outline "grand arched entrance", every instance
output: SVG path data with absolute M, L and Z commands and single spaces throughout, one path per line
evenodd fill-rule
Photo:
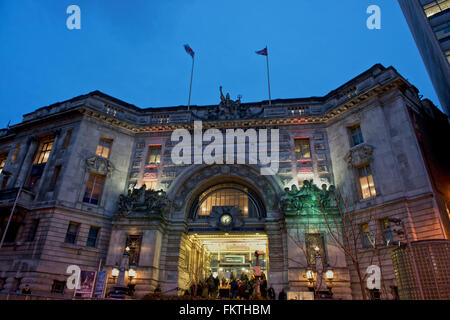
M 168 193 L 172 198 L 175 210 L 172 214 L 172 218 L 182 218 L 184 222 L 184 229 L 180 236 L 177 277 L 177 286 L 184 290 L 212 275 L 221 280 L 229 281 L 233 278 L 251 279 L 255 272 L 255 266 L 259 265 L 257 276 L 260 270 L 273 286 L 283 286 L 287 281 L 284 271 L 284 251 L 279 249 L 282 245 L 283 237 L 281 229 L 282 220 L 277 209 L 277 201 L 281 191 L 280 184 L 274 177 L 262 177 L 257 170 L 247 166 L 237 165 L 231 166 L 223 165 L 221 166 L 206 166 L 187 169 L 182 180 L 176 181 Z M 257 260 L 255 255 L 257 250 L 259 254 Z

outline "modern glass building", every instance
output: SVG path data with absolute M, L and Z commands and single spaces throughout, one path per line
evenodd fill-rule
M 450 5 L 450 0 L 398 0 L 410 28 L 433 84 L 443 109 L 450 116 L 450 103 Z

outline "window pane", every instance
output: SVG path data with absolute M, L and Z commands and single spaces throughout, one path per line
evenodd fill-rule
M 371 171 L 370 166 L 366 166 L 358 169 L 359 182 L 362 198 L 365 199 L 376 196 L 376 191 L 373 178 Z
M 296 159 L 298 160 L 303 159 L 307 159 L 311 158 L 310 141 L 309 139 L 296 139 L 295 142 L 295 147 Z
M 38 151 L 35 158 L 34 164 L 43 164 L 47 162 L 53 146 L 53 140 L 42 141 L 38 149 Z
M 66 235 L 65 242 L 68 243 L 74 244 L 76 243 L 76 239 L 79 227 L 79 224 L 73 223 L 71 222 L 68 227 L 68 229 Z
M 86 185 L 85 193 L 83 198 L 83 202 L 89 203 L 92 204 L 98 204 L 100 200 L 105 180 L 105 177 L 101 175 L 93 174 L 91 173 L 89 177 L 88 181 Z
M 158 164 L 160 163 L 161 149 L 163 147 L 159 146 L 150 146 L 148 152 L 148 159 L 147 163 L 150 164 Z
M 108 139 L 104 139 L 102 138 L 99 143 L 97 147 L 96 154 L 97 156 L 105 158 L 109 158 L 112 144 L 112 140 Z
M 96 247 L 97 239 L 99 231 L 99 228 L 93 227 L 91 227 L 89 231 L 88 237 L 86 245 L 90 247 Z

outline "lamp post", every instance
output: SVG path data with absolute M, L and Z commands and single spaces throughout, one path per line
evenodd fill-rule
M 327 282 L 327 287 L 330 293 L 331 296 L 332 294 L 332 288 L 334 276 L 334 272 L 332 268 L 329 266 L 327 266 L 327 269 L 325 273 L 326 278 Z
M 117 263 L 113 268 L 111 274 L 113 278 L 114 281 L 114 283 L 119 275 L 119 267 Z

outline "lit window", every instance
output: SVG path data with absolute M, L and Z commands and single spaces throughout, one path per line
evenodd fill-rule
M 7 158 L 8 154 L 7 153 L 4 153 L 0 154 L 0 174 L 1 174 L 6 163 Z
M 366 166 L 358 168 L 358 175 L 359 181 L 362 197 L 363 199 L 367 199 L 376 196 L 376 190 L 374 184 L 373 176 L 369 165 Z
M 88 235 L 88 240 L 87 238 L 86 246 L 90 247 L 95 248 L 97 244 L 97 240 L 99 232 L 100 229 L 96 227 L 90 227 Z
M 450 0 L 434 0 L 436 1 L 431 1 L 430 3 L 423 6 L 423 8 L 427 17 L 429 18 L 433 16 L 438 13 L 442 12 L 450 8 Z
M 37 153 L 34 162 L 35 166 L 37 164 L 44 164 L 47 162 L 50 155 L 51 149 L 52 149 L 54 140 L 52 139 L 50 140 L 46 140 L 41 142 Z
M 97 156 L 102 157 L 108 159 L 110 155 L 112 143 L 113 141 L 110 139 L 101 138 L 99 143 L 97 147 L 96 154 Z
M 198 216 L 209 216 L 214 207 L 226 207 L 232 206 L 239 209 L 244 217 L 253 217 L 257 216 L 257 210 L 252 201 L 249 201 L 249 197 L 247 194 L 247 189 L 234 184 L 223 184 L 212 187 L 199 196 L 199 205 L 197 213 Z
M 80 225 L 78 223 L 70 222 L 68 227 L 66 235 L 65 240 L 66 243 L 75 244 L 79 228 Z
M 383 241 L 385 245 L 388 245 L 393 243 L 394 239 L 393 240 L 393 235 L 388 218 L 385 218 L 380 220 L 380 226 L 382 231 Z
M 46 139 L 41 142 L 36 153 L 32 168 L 26 184 L 27 187 L 35 191 L 38 186 L 43 173 L 45 167 L 50 155 L 53 146 L 54 140 L 52 139 Z
M 148 150 L 148 157 L 147 164 L 158 164 L 160 163 L 161 153 L 161 146 L 150 146 Z
M 100 202 L 101 195 L 102 193 L 105 180 L 105 176 L 91 173 L 89 176 L 89 178 L 86 186 L 85 193 L 83 198 L 83 202 L 96 205 Z
M 350 131 L 351 147 L 353 147 L 357 145 L 362 144 L 364 141 L 362 134 L 362 132 L 360 127 L 359 125 L 349 129 Z
M 297 138 L 299 139 L 295 139 L 295 152 L 296 158 L 297 160 L 306 159 L 310 159 L 311 157 L 310 141 L 309 139 Z
M 362 247 L 365 248 L 370 248 L 371 246 L 370 229 L 368 224 L 366 223 L 365 223 L 360 226 L 361 236 Z

